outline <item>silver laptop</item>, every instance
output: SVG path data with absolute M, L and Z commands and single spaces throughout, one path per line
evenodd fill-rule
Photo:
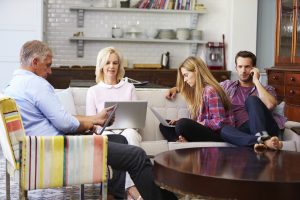
M 151 110 L 158 120 L 159 120 L 162 125 L 169 127 L 175 127 L 175 125 L 171 125 L 157 112 L 154 108 L 150 107 Z
M 113 105 L 118 104 L 118 108 L 116 111 L 115 116 L 115 120 L 112 126 L 107 127 L 106 130 L 118 129 L 135 128 L 140 129 L 144 128 L 146 119 L 147 105 L 147 101 L 112 101 L 108 102 L 103 103 L 106 108 Z

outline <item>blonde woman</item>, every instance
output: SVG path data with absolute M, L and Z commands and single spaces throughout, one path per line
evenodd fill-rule
M 86 115 L 93 115 L 101 111 L 104 107 L 104 102 L 109 101 L 126 101 L 137 100 L 136 92 L 134 85 L 126 81 L 122 80 L 125 74 L 122 57 L 118 50 L 113 47 L 108 47 L 103 49 L 99 52 L 97 57 L 95 74 L 96 76 L 96 85 L 89 88 L 87 93 L 86 104 Z M 128 144 L 138 146 L 140 146 L 141 138 L 140 134 L 134 129 L 123 129 L 125 130 L 120 130 L 104 131 L 104 134 L 120 134 L 126 137 Z M 132 199 L 136 199 L 141 198 L 139 193 L 130 177 L 128 173 L 126 173 L 126 179 L 125 188 L 128 193 L 128 198 Z
M 211 73 L 204 62 L 202 60 L 195 57 L 189 57 L 179 66 L 177 77 L 177 88 L 186 101 L 190 112 L 190 119 L 184 118 L 178 120 L 171 120 L 169 124 L 175 124 L 175 128 L 166 127 L 160 124 L 160 129 L 165 138 L 169 141 L 223 141 L 220 136 L 220 131 L 223 126 L 226 125 L 234 126 L 234 122 L 232 113 L 230 109 L 230 102 L 224 91 L 220 86 Z

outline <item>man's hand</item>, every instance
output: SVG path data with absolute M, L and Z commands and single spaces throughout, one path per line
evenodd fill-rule
M 253 80 L 252 80 L 258 92 L 258 96 L 266 106 L 269 110 L 273 110 L 277 105 L 277 101 L 275 97 L 270 94 L 263 86 L 259 80 L 260 76 L 260 74 L 259 69 L 255 67 L 249 72 L 253 73 Z
M 77 115 L 75 116 L 78 120 L 80 122 L 80 126 L 78 127 L 77 132 L 81 132 L 89 130 L 93 130 L 95 127 L 95 125 L 103 126 L 105 122 L 108 118 L 109 117 L 109 113 L 114 109 L 114 106 L 110 106 L 112 107 L 105 108 L 99 113 L 95 115 L 91 116 L 81 116 Z M 112 125 L 114 121 L 115 117 L 111 117 L 113 118 L 111 119 L 109 125 Z
M 105 108 L 99 113 L 94 116 L 94 120 L 93 124 L 96 125 L 98 125 L 103 126 L 105 122 L 108 118 L 109 117 L 109 113 L 113 110 L 114 106 L 110 106 L 110 107 Z M 109 124 L 109 126 L 112 125 L 115 119 L 115 117 L 113 116 L 110 121 Z
M 259 81 L 260 75 L 259 69 L 255 67 L 253 67 L 251 71 L 249 72 L 253 74 L 252 79 L 252 80 L 255 85 L 255 82 Z
M 167 92 L 165 97 L 169 100 L 175 99 L 177 91 L 177 88 L 175 87 L 172 88 L 167 91 L 169 92 Z

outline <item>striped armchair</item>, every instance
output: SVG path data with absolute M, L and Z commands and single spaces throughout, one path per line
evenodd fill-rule
M 49 188 L 56 188 L 75 185 L 81 185 L 81 199 L 84 199 L 84 184 L 102 183 L 102 199 L 106 199 L 107 195 L 107 137 L 95 135 L 85 136 L 26 136 L 19 111 L 14 100 L 3 96 L 0 100 L 0 139 L 3 153 L 6 160 L 6 199 L 10 200 L 10 176 L 15 178 L 19 176 L 19 181 L 20 199 L 27 199 L 27 191 L 31 190 Z

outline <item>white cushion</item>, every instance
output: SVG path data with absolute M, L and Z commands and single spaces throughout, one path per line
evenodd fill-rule
M 56 92 L 56 94 L 60 101 L 64 107 L 66 111 L 67 111 L 71 114 L 73 115 L 77 115 L 77 114 L 72 93 L 72 89 L 71 88 L 67 88 L 67 89 L 60 91 Z
M 72 92 L 74 100 L 74 103 L 76 107 L 77 114 L 80 115 L 85 115 L 86 111 L 86 97 L 88 88 L 72 88 Z
M 169 147 L 169 150 L 181 149 L 186 148 L 205 147 L 235 147 L 234 145 L 224 142 L 170 142 L 168 143 Z
M 287 121 L 285 124 L 285 128 L 289 128 L 290 129 L 294 127 L 300 127 L 300 123 L 299 122 L 291 121 Z
M 298 136 L 295 132 L 288 128 L 285 128 L 283 136 L 283 150 L 289 150 L 293 151 L 293 145 L 291 143 L 294 143 L 295 146 L 294 147 L 296 151 L 300 151 L 300 139 L 299 134 Z M 289 121 L 289 122 L 293 123 L 290 121 Z M 288 142 L 290 143 L 286 143 L 287 142 Z

